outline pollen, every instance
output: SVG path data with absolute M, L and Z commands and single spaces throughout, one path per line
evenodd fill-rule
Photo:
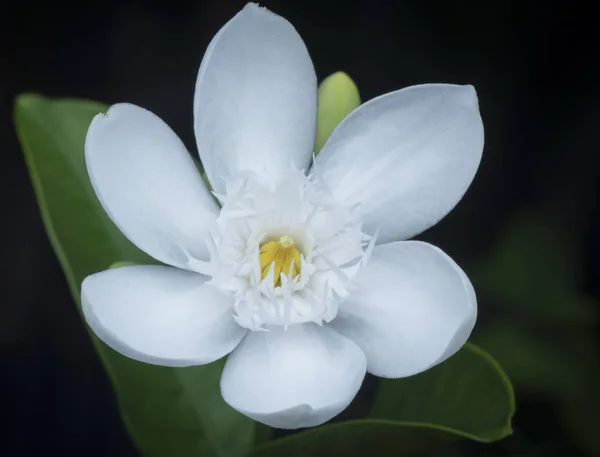
M 259 256 L 262 279 L 265 279 L 269 273 L 272 264 L 274 269 L 274 287 L 281 286 L 281 272 L 286 276 L 291 276 L 292 279 L 299 275 L 301 266 L 300 252 L 295 247 L 294 239 L 288 236 L 283 236 L 277 241 L 269 241 L 260 246 Z

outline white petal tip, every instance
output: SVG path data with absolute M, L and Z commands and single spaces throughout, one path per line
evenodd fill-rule
M 463 86 L 466 90 L 467 93 L 470 98 L 471 104 L 472 102 L 475 107 L 478 107 L 479 103 L 478 100 L 478 96 L 475 87 L 472 85 L 466 85 L 464 86 Z
M 106 119 L 110 117 L 115 114 L 118 114 L 118 112 L 125 109 L 126 110 L 132 108 L 140 108 L 136 106 L 128 103 L 118 103 L 112 105 L 104 112 L 97 114 L 94 118 L 94 122 L 98 119 Z
M 257 3 L 251 2 L 250 2 L 246 4 L 242 10 L 243 11 L 253 12 L 258 13 L 267 13 L 274 14 L 267 8 Z
M 118 103 L 110 106 L 107 110 L 96 115 L 92 120 L 88 129 L 86 139 L 88 139 L 98 131 L 107 127 L 112 123 L 119 120 L 122 117 L 126 117 L 130 115 L 135 115 L 138 110 L 150 114 L 148 111 L 143 108 L 137 106 L 129 103 Z
M 256 3 L 247 3 L 244 7 L 239 14 L 250 15 L 255 15 L 256 18 L 262 16 L 262 19 L 273 19 L 282 20 L 288 22 L 286 19 L 278 15 L 267 8 Z

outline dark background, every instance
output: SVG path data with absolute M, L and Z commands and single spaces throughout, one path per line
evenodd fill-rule
M 320 2 L 266 0 L 262 5 L 287 18 L 301 34 L 312 56 L 320 80 L 336 70 L 344 70 L 357 82 L 363 100 L 410 85 L 434 81 L 475 85 L 486 130 L 486 144 L 480 170 L 464 200 L 442 223 L 418 237 L 439 245 L 471 274 L 474 262 L 492 246 L 519 212 L 540 209 L 569 230 L 580 252 L 578 290 L 597 300 L 600 296 L 598 273 L 600 210 L 598 202 L 600 103 L 598 16 L 585 2 L 481 1 L 431 1 L 355 0 Z M 192 98 L 197 71 L 206 46 L 218 29 L 243 6 L 244 1 L 230 0 L 65 2 L 60 0 L 39 4 L 10 0 L 0 5 L 0 144 L 1 272 L 0 343 L 1 455 L 136 456 L 135 451 L 121 425 L 109 385 L 69 295 L 62 273 L 46 238 L 24 162 L 10 119 L 15 95 L 29 90 L 47 95 L 96 99 L 106 103 L 132 102 L 159 114 L 182 138 L 191 151 L 195 150 L 192 125 Z M 465 452 L 474 455 L 593 455 L 596 437 L 587 435 L 588 442 L 565 428 L 555 398 L 533 388 L 521 395 L 517 385 L 518 409 L 513 436 L 499 444 L 467 446 Z M 493 322 L 497 314 L 480 298 L 480 322 Z M 599 345 L 592 343 L 571 357 L 597 359 Z M 551 338 L 560 345 L 562 332 L 557 329 Z M 584 380 L 598 387 L 600 378 Z M 518 313 L 512 317 L 520 325 Z

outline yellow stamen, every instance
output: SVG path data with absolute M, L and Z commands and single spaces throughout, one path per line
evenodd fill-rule
M 280 274 L 282 273 L 287 277 L 290 273 L 290 268 L 292 269 L 291 276 L 294 279 L 300 272 L 301 265 L 300 252 L 295 248 L 294 239 L 288 236 L 283 236 L 277 241 L 269 241 L 261 246 L 259 255 L 262 279 L 265 279 L 269 272 L 272 264 L 274 269 L 274 287 L 281 286 L 281 279 Z

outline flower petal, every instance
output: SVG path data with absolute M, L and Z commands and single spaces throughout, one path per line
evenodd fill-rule
M 206 364 L 222 357 L 234 349 L 247 331 L 235 323 L 232 317 L 232 300 L 212 286 L 206 283 L 207 277 L 195 273 L 164 266 L 129 266 L 104 271 L 87 277 L 82 284 L 82 303 L 84 315 L 89 325 L 104 342 L 117 351 L 133 359 L 148 363 L 167 366 L 185 366 Z
M 277 178 L 279 172 L 293 165 L 297 169 L 307 169 L 311 161 L 316 131 L 317 87 L 314 68 L 304 43 L 292 25 L 283 18 L 250 2 L 217 33 L 210 44 L 203 59 L 197 79 L 194 104 L 195 130 L 199 154 L 211 184 L 218 193 L 224 193 L 226 179 L 241 170 L 251 170 L 272 175 Z
M 414 241 L 406 241 L 376 246 L 369 262 L 356 279 L 357 290 L 340 306 L 338 315 L 331 325 L 338 331 L 354 341 L 362 348 L 367 357 L 369 372 L 382 377 L 397 378 L 409 376 L 423 371 L 443 361 L 455 353 L 467 340 L 475 323 L 477 312 L 475 293 L 466 275 L 445 253 L 430 244 Z
M 190 268 L 190 259 L 208 260 L 208 252 L 204 237 L 218 215 L 218 206 L 204 185 L 201 177 L 181 140 L 160 118 L 145 109 L 129 104 L 118 104 L 111 107 L 107 113 L 96 116 L 89 127 L 85 145 L 86 164 L 93 187 L 103 207 L 113 221 L 128 238 L 141 249 L 158 260 L 182 268 Z
M 407 239 L 434 225 L 450 211 L 462 197 L 474 177 L 481 158 L 483 146 L 483 128 L 474 87 L 443 84 L 428 84 L 408 88 L 381 96 L 361 106 L 349 115 L 334 131 L 316 159 L 311 173 L 316 177 L 322 177 L 337 198 L 361 204 L 366 231 L 373 233 L 380 228 L 378 243 Z
M 320 327 L 313 323 L 292 325 L 286 330 L 276 327 L 264 332 L 250 332 L 234 352 L 228 357 L 221 380 L 221 392 L 226 402 L 242 413 L 258 421 L 273 427 L 287 429 L 315 426 L 326 422 L 346 408 L 359 390 L 365 374 L 366 362 L 363 352 L 351 341 L 326 326 Z

